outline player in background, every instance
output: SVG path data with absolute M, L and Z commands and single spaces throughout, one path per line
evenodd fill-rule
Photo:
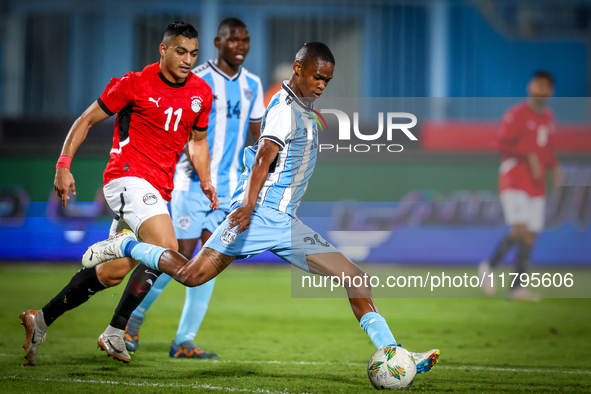
M 515 268 L 515 272 L 519 274 L 527 272 L 530 261 L 531 251 L 538 233 L 543 229 L 545 213 L 545 180 L 547 170 L 551 168 L 554 188 L 561 185 L 561 168 L 554 154 L 552 141 L 555 130 L 555 117 L 552 110 L 546 106 L 554 91 L 554 78 L 548 71 L 536 71 L 527 86 L 528 98 L 509 109 L 503 116 L 500 133 L 499 146 L 503 156 L 500 168 L 499 183 L 500 198 L 506 223 L 510 226 L 510 231 L 502 240 L 494 252 L 490 260 L 481 262 L 479 266 L 480 275 L 493 273 L 503 257 L 514 245 L 518 246 Z M 510 298 L 518 299 L 539 300 L 539 296 L 523 288 L 518 277 L 508 294 Z M 494 282 L 486 278 L 483 289 L 487 295 L 493 295 L 495 291 Z
M 173 186 L 174 169 L 184 145 L 188 145 L 188 154 L 201 180 L 202 190 L 211 202 L 212 208 L 217 208 L 217 196 L 210 179 L 207 131 L 212 95 L 209 85 L 191 72 L 198 53 L 198 32 L 192 25 L 182 22 L 175 22 L 166 28 L 159 49 L 161 61 L 147 66 L 140 72 L 130 72 L 119 78 L 113 78 L 99 98 L 75 121 L 67 136 L 57 166 L 54 187 L 65 208 L 69 198 L 68 192 L 75 194 L 75 182 L 69 166 L 73 156 L 93 125 L 117 113 L 112 148 L 103 181 L 104 197 L 116 215 L 110 230 L 111 235 L 126 228 L 131 230 L 130 235 L 174 250 L 178 248 L 174 230 L 167 206 Z M 62 314 L 82 304 L 97 292 L 119 284 L 138 263 L 133 259 L 123 258 L 110 261 L 95 268 L 84 268 L 77 272 L 68 284 L 47 304 L 40 310 L 26 310 L 20 316 L 26 331 L 25 351 L 29 365 L 35 365 L 39 346 L 45 339 L 47 328 Z M 123 338 L 125 326 L 130 314 L 141 300 L 140 295 L 147 292 L 152 282 L 160 273 L 140 265 L 129 280 L 127 296 L 133 300 L 139 299 L 131 309 L 123 310 L 120 303 L 110 325 L 98 340 L 98 345 L 110 356 L 123 361 L 130 361 Z
M 199 176 L 190 164 L 187 155 L 183 154 L 176 168 L 171 204 L 172 219 L 179 246 L 179 252 L 188 259 L 192 257 L 198 242 L 204 244 L 229 213 L 232 193 L 236 188 L 241 171 L 244 148 L 248 130 L 255 141 L 259 138 L 261 120 L 265 112 L 262 85 L 258 77 L 248 72 L 242 65 L 250 49 L 250 39 L 247 26 L 239 19 L 229 18 L 220 23 L 214 43 L 218 51 L 217 59 L 196 67 L 193 72 L 207 82 L 213 90 L 214 100 L 210 116 L 208 131 L 208 143 L 210 151 L 212 184 L 217 190 L 219 201 L 219 209 L 211 210 L 209 202 L 201 190 Z M 214 288 L 215 278 L 198 287 L 187 287 L 185 302 L 176 337 L 173 341 L 169 355 L 178 358 L 219 358 L 218 354 L 205 352 L 193 343 L 204 317 Z M 128 351 L 134 352 L 138 349 L 139 331 L 146 312 L 172 279 L 169 275 L 163 274 L 156 281 L 148 294 L 131 316 L 126 329 L 125 340 Z
M 360 268 L 297 218 L 296 212 L 314 169 L 318 150 L 318 126 L 314 119 L 318 114 L 313 108 L 315 99 L 321 96 L 333 76 L 335 60 L 329 48 L 318 41 L 306 44 L 297 52 L 290 80 L 285 82 L 270 102 L 262 123 L 261 136 L 255 145 L 246 149 L 244 170 L 232 199 L 232 212 L 215 231 L 196 256 L 189 260 L 176 251 L 138 242 L 125 233 L 90 247 L 83 258 L 83 264 L 90 265 L 115 257 L 132 256 L 148 266 L 166 272 L 185 286 L 200 286 L 215 277 L 237 258 L 248 258 L 269 250 L 288 262 L 306 271 L 325 276 L 352 277 L 365 275 Z M 371 288 L 366 282 L 359 287 L 345 283 L 351 307 L 362 328 L 378 349 L 397 343 L 385 320 L 379 313 L 372 296 Z M 440 351 L 436 349 L 423 353 L 412 353 L 419 373 L 429 371 L 437 361 Z M 91 262 L 88 258 L 92 253 L 101 257 Z

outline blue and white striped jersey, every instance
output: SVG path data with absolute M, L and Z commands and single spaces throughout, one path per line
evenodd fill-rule
M 268 139 L 278 144 L 281 148 L 275 161 L 271 166 L 268 176 L 258 197 L 257 204 L 270 207 L 296 217 L 296 211 L 306 190 L 310 178 L 317 160 L 317 138 L 318 126 L 313 116 L 313 109 L 305 106 L 287 85 L 286 80 L 279 91 L 274 95 L 269 104 L 262 123 L 260 139 Z M 249 174 L 253 164 L 258 144 L 245 148 L 245 169 L 240 178 L 239 185 L 232 198 L 232 208 L 242 204 Z
M 211 160 L 210 167 L 212 182 L 217 191 L 220 202 L 220 209 L 229 209 L 230 199 L 237 186 L 242 168 L 244 149 L 249 123 L 262 121 L 265 111 L 263 100 L 263 91 L 260 79 L 255 75 L 242 68 L 234 76 L 230 77 L 217 67 L 211 60 L 191 70 L 197 75 L 206 81 L 212 89 L 214 99 L 209 119 L 207 134 Z M 197 192 L 202 193 L 198 177 L 186 155 L 182 155 L 177 165 L 174 180 L 175 190 Z

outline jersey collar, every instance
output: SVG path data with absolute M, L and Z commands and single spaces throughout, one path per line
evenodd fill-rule
M 158 75 L 162 82 L 163 82 L 167 85 L 174 88 L 181 88 L 184 86 L 191 75 L 190 75 L 181 83 L 175 83 L 170 81 L 166 79 L 162 73 L 163 72 L 158 72 Z
M 240 76 L 242 71 L 242 67 L 240 67 L 238 72 L 232 76 L 231 77 L 229 76 L 219 68 L 218 68 L 212 60 L 209 60 L 208 63 L 212 69 L 226 79 L 230 81 L 232 81 L 236 79 Z
M 289 101 L 290 100 L 298 104 L 301 108 L 302 109 L 306 111 L 309 111 L 313 109 L 313 105 L 310 107 L 306 106 L 296 95 L 288 85 L 288 81 L 283 81 L 282 85 L 282 89 L 284 89 L 287 93 Z

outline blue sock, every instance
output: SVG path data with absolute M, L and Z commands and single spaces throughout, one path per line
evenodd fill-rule
M 380 349 L 387 346 L 396 346 L 397 343 L 384 318 L 379 313 L 369 312 L 362 316 L 360 323 L 361 328 L 366 332 L 377 349 Z
M 121 243 L 121 249 L 126 257 L 131 257 L 137 261 L 142 263 L 150 268 L 158 270 L 158 262 L 160 257 L 167 249 L 157 246 L 136 241 L 130 238 L 128 238 Z
M 188 340 L 193 341 L 205 316 L 211 296 L 213 291 L 216 277 L 214 278 L 204 284 L 199 286 L 186 288 L 186 297 L 175 340 L 178 345 Z
M 170 282 L 173 279 L 168 275 L 163 272 L 158 278 L 148 293 L 140 304 L 132 313 L 136 316 L 142 318 L 144 317 L 146 312 L 150 308 L 153 303 L 160 295 L 164 289 Z

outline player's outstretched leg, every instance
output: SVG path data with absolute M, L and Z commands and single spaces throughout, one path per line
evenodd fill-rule
M 171 249 L 168 249 L 157 246 L 136 241 L 135 239 L 122 233 L 123 239 L 118 244 L 117 257 L 120 253 L 125 257 L 130 257 L 150 268 L 167 274 L 180 283 L 189 287 L 199 286 L 214 278 L 226 268 L 236 257 L 225 255 L 215 250 L 206 247 L 202 248 L 196 256 L 189 260 L 181 254 Z M 112 244 L 108 244 L 105 240 L 94 244 L 90 247 L 103 259 L 96 264 L 107 262 L 111 257 L 105 258 L 108 253 L 103 253 L 102 249 L 112 250 Z
M 90 268 L 102 263 L 116 259 L 125 257 L 121 249 L 121 244 L 123 241 L 128 239 L 137 240 L 135 234 L 129 230 L 123 230 L 104 241 L 98 242 L 90 246 L 82 257 L 82 265 L 87 268 Z
M 385 319 L 380 315 L 374 302 L 370 286 L 365 287 L 366 281 L 362 281 L 359 287 L 352 285 L 356 281 L 352 280 L 341 284 L 346 288 L 352 309 L 361 326 L 378 350 L 387 346 L 399 346 L 396 341 Z M 331 277 L 344 278 L 364 277 L 365 273 L 345 256 L 340 253 L 319 253 L 306 256 L 306 261 L 311 272 L 317 274 Z M 429 372 L 437 362 L 440 354 L 437 348 L 424 353 L 410 352 L 417 366 L 417 373 Z
M 417 369 L 417 373 L 424 373 L 429 371 L 437 364 L 440 353 L 440 349 L 433 349 L 424 353 L 409 352 L 413 358 L 415 362 Z
M 36 365 L 37 355 L 37 351 L 41 343 L 46 340 L 46 334 L 47 326 L 43 317 L 43 310 L 26 310 L 20 315 L 21 323 L 25 327 L 26 333 L 26 340 L 23 347 L 26 353 L 25 357 L 29 365 Z

